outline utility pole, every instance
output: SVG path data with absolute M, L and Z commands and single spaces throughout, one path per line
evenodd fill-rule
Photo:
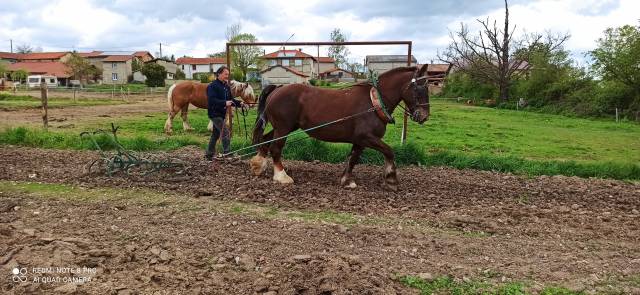
M 12 39 L 10 39 L 10 43 L 11 53 L 13 53 L 13 44 L 12 46 L 13 42 L 12 44 Z
M 159 43 L 159 55 L 161 55 L 157 58 L 162 58 L 162 45 L 163 44 Z

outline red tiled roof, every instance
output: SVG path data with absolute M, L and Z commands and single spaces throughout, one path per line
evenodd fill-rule
M 22 54 L 19 58 L 19 60 L 41 60 L 48 59 L 46 60 L 55 59 L 59 59 L 69 53 L 70 52 L 43 52 L 39 53 L 32 53 Z
M 112 55 L 110 56 L 109 56 L 104 59 L 103 58 L 103 62 L 125 62 L 133 58 L 133 56 L 129 55 Z
M 146 56 L 150 57 L 150 59 L 151 59 L 155 58 L 147 51 L 138 51 L 133 54 L 135 57 L 144 58 Z
M 67 71 L 68 68 L 61 62 L 20 62 L 8 65 L 8 71 L 15 71 L 21 69 L 25 70 L 31 74 L 42 74 L 51 75 L 55 76 L 59 78 L 69 78 L 71 75 Z
M 197 58 L 185 57 L 181 57 L 176 60 L 176 64 L 181 64 L 179 65 L 186 64 L 196 65 L 217 64 L 226 64 L 226 59 L 224 58 Z
M 79 56 L 87 58 L 92 57 L 97 57 L 101 55 L 102 53 L 102 51 L 91 51 L 93 52 L 79 53 L 78 54 Z
M 303 51 L 297 50 L 279 50 L 275 52 L 274 52 L 264 55 L 259 58 L 267 59 L 288 58 L 311 58 L 315 60 L 316 58 L 311 55 L 301 52 Z M 288 56 L 278 56 L 279 53 L 284 53 L 285 55 L 290 54 L 288 55 L 292 54 L 294 55 Z
M 18 59 L 20 55 L 21 54 L 6 52 L 0 52 L 0 59 Z
M 318 60 L 319 63 L 335 63 L 335 62 L 334 58 L 330 57 L 319 57 Z
M 295 69 L 290 67 L 286 67 L 281 65 L 277 65 L 270 67 L 260 72 L 262 73 L 266 72 L 278 67 L 284 68 L 286 70 L 293 73 L 294 74 L 303 77 L 309 77 L 309 75 L 307 75 Z

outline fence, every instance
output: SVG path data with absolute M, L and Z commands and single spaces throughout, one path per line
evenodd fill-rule
M 166 98 L 168 87 L 139 87 L 134 88 L 123 86 L 116 86 L 114 87 L 99 87 L 77 88 L 72 88 L 58 87 L 48 88 L 49 98 L 56 98 L 83 99 L 107 99 L 133 101 L 138 100 L 143 100 L 157 98 Z M 13 93 L 16 95 L 21 95 L 39 97 L 40 95 L 40 88 L 30 88 L 23 85 L 13 89 Z

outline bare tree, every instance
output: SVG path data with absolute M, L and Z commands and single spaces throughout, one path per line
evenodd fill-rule
M 18 46 L 17 45 L 16 52 L 22 54 L 31 53 L 33 52 L 33 48 L 29 45 L 27 44 L 23 44 Z
M 236 23 L 229 26 L 227 27 L 225 31 L 225 35 L 227 42 L 230 42 L 237 36 L 241 33 L 241 25 L 240 23 Z
M 485 20 L 476 20 L 481 24 L 481 29 L 477 35 L 470 34 L 468 26 L 461 22 L 461 29 L 455 33 L 450 32 L 451 43 L 445 51 L 437 56 L 441 61 L 452 64 L 457 70 L 467 74 L 478 81 L 495 85 L 499 92 L 499 103 L 508 100 L 510 84 L 516 76 L 527 72 L 530 67 L 529 61 L 534 49 L 545 48 L 549 53 L 558 48 L 569 38 L 569 34 L 561 34 L 555 35 L 549 32 L 545 35 L 536 33 L 526 34 L 518 40 L 513 40 L 515 26 L 510 29 L 508 2 L 505 0 L 505 9 L 504 28 L 500 30 L 495 19 L 491 24 L 489 17 Z

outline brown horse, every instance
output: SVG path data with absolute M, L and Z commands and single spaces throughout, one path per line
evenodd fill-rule
M 188 121 L 188 111 L 189 103 L 199 108 L 207 109 L 207 96 L 206 91 L 208 84 L 196 82 L 187 81 L 174 84 L 169 89 L 167 94 L 169 110 L 168 118 L 165 123 L 164 129 L 166 134 L 172 134 L 172 120 L 180 111 L 183 122 L 183 127 L 185 131 L 193 130 Z M 247 83 L 243 83 L 233 80 L 229 82 L 233 97 L 240 97 L 246 103 L 256 103 L 255 95 L 252 87 Z M 210 120 L 208 128 L 212 132 L 213 124 Z
M 323 141 L 353 143 L 352 149 L 345 166 L 340 182 L 344 187 L 355 188 L 356 184 L 352 175 L 353 168 L 365 148 L 372 148 L 382 153 L 385 159 L 384 178 L 385 188 L 395 191 L 398 186 L 393 150 L 382 139 L 386 130 L 387 120 L 377 115 L 373 106 L 375 99 L 371 99 L 372 85 L 368 83 L 362 83 L 343 90 L 323 89 L 300 84 L 289 85 L 281 87 L 269 86 L 264 89 L 259 99 L 258 116 L 254 130 L 253 143 L 256 144 L 285 136 L 298 128 L 307 129 L 343 118 L 351 118 L 307 132 L 312 137 Z M 403 100 L 413 120 L 421 124 L 428 120 L 430 112 L 428 93 L 426 87 L 428 79 L 425 75 L 427 64 L 419 69 L 415 67 L 403 67 L 390 70 L 380 75 L 378 89 L 389 115 Z M 258 147 L 258 154 L 251 159 L 250 163 L 253 174 L 260 175 L 265 171 L 267 163 L 265 158 L 270 152 L 274 165 L 274 180 L 280 183 L 293 183 L 293 179 L 285 173 L 281 154 L 287 138 L 283 138 Z M 263 135 L 265 126 L 269 121 L 274 129 Z M 424 79 L 425 83 L 417 82 Z

